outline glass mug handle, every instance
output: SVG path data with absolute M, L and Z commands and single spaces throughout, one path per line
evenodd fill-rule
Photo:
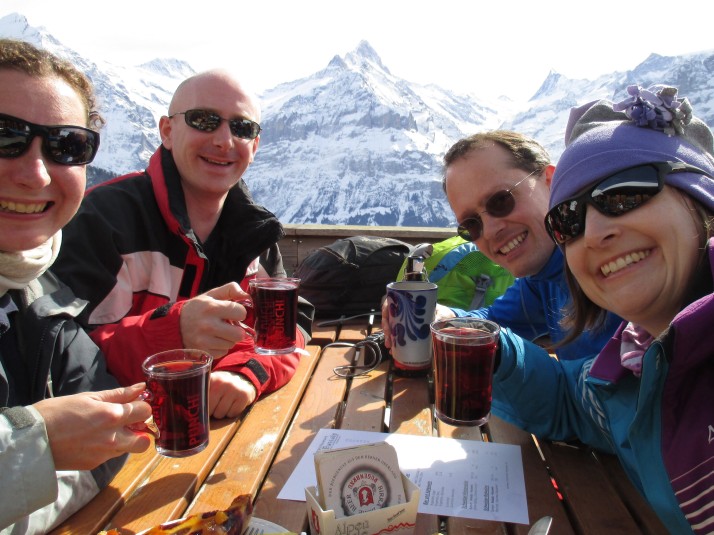
M 257 336 L 254 329 L 250 327 L 241 321 L 235 322 L 230 322 L 241 327 L 253 340 L 255 343 Z M 248 299 L 242 299 L 233 301 L 242 305 L 246 308 L 253 309 L 253 304 L 252 300 Z
M 138 424 L 137 430 L 141 431 L 145 431 L 152 435 L 157 440 L 160 436 L 160 431 L 153 418 L 153 413 L 148 419 L 143 422 L 143 424 Z M 153 398 L 153 394 L 147 389 L 146 389 L 140 393 L 138 397 L 139 401 L 145 401 L 151 405 Z

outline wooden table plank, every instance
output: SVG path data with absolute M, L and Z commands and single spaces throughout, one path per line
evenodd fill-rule
M 169 520 L 190 514 L 195 511 L 187 510 L 189 504 L 230 443 L 238 428 L 242 424 L 242 420 L 211 420 L 211 439 L 207 449 L 194 456 L 181 459 L 161 458 L 134 495 L 128 498 L 125 505 L 108 524 L 113 527 L 122 527 L 127 530 L 138 531 Z M 310 377 L 319 348 L 313 347 L 311 357 L 303 357 L 296 372 L 295 383 L 291 380 L 288 384 L 284 393 L 276 392 L 274 403 L 282 398 L 296 405 L 299 395 Z M 227 507 L 232 500 L 232 496 L 226 500 L 209 500 L 201 507 L 202 511 Z M 257 491 L 260 481 L 249 486 L 253 492 Z M 254 476 L 257 480 L 261 473 L 259 469 Z M 283 425 L 284 429 L 289 425 L 287 421 Z M 267 470 L 267 466 L 262 470 L 263 475 Z M 292 408 L 286 414 L 292 414 Z M 289 398 L 291 392 L 293 397 Z
M 583 533 L 601 533 L 629 535 L 641 532 L 637 522 L 632 517 L 596 460 L 586 449 L 560 443 L 540 442 L 540 448 L 564 498 L 564 503 L 570 514 L 570 519 L 576 529 Z
M 433 418 L 430 403 L 429 385 L 425 377 L 414 378 L 393 376 L 393 381 L 389 429 L 393 433 L 401 433 L 422 436 L 433 436 Z M 422 535 L 430 535 L 438 532 L 440 525 L 439 516 L 419 513 L 416 522 L 415 534 Z
M 395 376 L 393 381 L 389 430 L 393 433 L 401 433 L 422 436 L 433 436 L 433 419 L 427 380 L 423 377 L 416 378 Z
M 366 321 L 352 320 L 342 325 L 341 326 L 338 332 L 337 340 L 349 342 L 358 342 L 364 339 L 370 332 L 370 327 Z
M 344 429 L 350 429 L 377 432 L 386 432 L 385 415 L 387 402 L 388 377 L 390 360 L 383 360 L 377 368 L 371 371 L 367 375 L 350 378 L 350 389 L 339 428 Z M 364 365 L 366 359 L 371 363 L 372 357 L 370 351 L 358 351 L 357 365 Z
M 291 426 L 275 459 L 255 504 L 254 515 L 260 518 L 267 518 L 291 531 L 299 532 L 307 529 L 306 503 L 302 502 L 276 499 L 278 494 L 309 446 L 318 431 L 323 428 L 333 428 L 342 405 L 346 389 L 346 381 L 334 376 L 333 367 L 346 364 L 352 359 L 353 350 L 345 348 L 327 348 L 323 352 Z
M 336 340 L 336 327 L 332 320 L 324 319 L 318 319 L 313 322 L 312 331 L 312 338 L 309 344 L 314 345 L 323 346 Z
M 109 526 L 136 532 L 170 520 L 184 516 L 186 508 L 232 438 L 239 426 L 239 420 L 224 420 L 211 420 L 210 442 L 207 448 L 198 454 L 183 458 L 162 457 L 156 467 L 147 478 L 111 520 Z
M 309 356 L 303 356 L 293 378 L 282 388 L 257 401 L 243 419 L 239 429 L 188 509 L 185 514 L 191 514 L 227 508 L 236 496 L 247 493 L 255 497 L 276 454 L 309 381 L 316 365 L 320 348 L 316 346 L 307 346 Z
M 493 442 L 519 445 L 521 449 L 526 487 L 526 497 L 528 505 L 530 525 L 534 523 L 543 516 L 553 516 L 553 524 L 550 531 L 554 535 L 570 535 L 574 533 L 565 507 L 554 486 L 549 472 L 538 447 L 532 435 L 501 419 L 492 415 L 486 427 L 488 438 Z M 518 524 L 512 524 L 512 533 L 525 535 L 529 531 L 529 526 Z
M 641 529 L 642 533 L 648 535 L 667 535 L 668 531 L 661 522 L 658 517 L 649 504 L 634 486 L 627 476 L 622 467 L 619 460 L 616 456 L 598 453 L 593 454 L 605 471 L 614 487 L 617 491 L 623 502 Z
M 51 532 L 51 535 L 95 534 L 104 528 L 119 509 L 153 470 L 162 458 L 156 451 L 153 445 L 143 453 L 130 455 L 121 471 L 115 476 L 110 485 L 101 491 L 96 497 L 57 528 Z

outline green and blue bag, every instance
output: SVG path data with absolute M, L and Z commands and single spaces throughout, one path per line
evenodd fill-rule
M 455 236 L 446 240 L 432 244 L 432 254 L 425 258 L 425 266 L 429 281 L 438 284 L 437 303 L 453 308 L 472 310 L 491 305 L 514 281 L 514 277 L 506 270 L 486 257 L 476 245 L 458 236 Z M 396 280 L 403 279 L 406 264 L 406 259 L 401 267 Z

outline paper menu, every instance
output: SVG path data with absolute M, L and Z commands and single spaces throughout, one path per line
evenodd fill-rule
M 305 487 L 317 485 L 313 458 L 315 451 L 385 441 L 394 446 L 398 453 L 400 470 L 419 487 L 421 495 L 418 511 L 423 513 L 528 524 L 528 516 L 522 458 L 520 446 L 444 438 L 330 429 L 320 429 L 279 494 L 278 499 L 305 501 Z

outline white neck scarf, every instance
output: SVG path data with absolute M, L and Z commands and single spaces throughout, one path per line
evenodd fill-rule
M 46 242 L 33 249 L 19 252 L 6 252 L 0 251 L 0 296 L 4 295 L 9 289 L 21 289 L 40 276 L 50 267 L 57 257 L 61 243 L 61 229 Z

